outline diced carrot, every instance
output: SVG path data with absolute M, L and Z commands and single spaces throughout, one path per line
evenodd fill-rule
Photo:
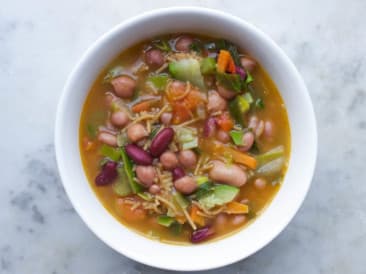
M 234 58 L 230 58 L 229 65 L 228 63 L 227 71 L 233 74 L 234 73 L 236 73 L 236 68 L 235 63 L 233 59 Z
M 249 208 L 248 205 L 233 201 L 226 204 L 226 207 L 225 212 L 229 214 L 247 214 L 249 212 Z
M 146 219 L 147 215 L 145 210 L 139 207 L 135 209 L 132 209 L 132 205 L 124 202 L 124 199 L 122 199 L 118 198 L 117 200 L 116 198 L 116 207 L 117 211 L 121 217 L 127 221 L 134 222 L 142 221 L 142 220 Z
M 178 104 L 173 104 L 173 123 L 175 124 L 179 124 L 190 119 L 191 117 L 191 111 L 182 103 L 176 103 Z
M 217 123 L 220 128 L 225 131 L 229 131 L 233 128 L 234 124 L 233 120 L 231 118 L 229 113 L 227 112 L 225 112 L 219 116 L 216 120 Z
M 253 169 L 255 169 L 257 165 L 257 160 L 253 157 L 249 155 L 230 148 L 230 152 L 233 158 L 234 162 L 242 164 L 249 167 Z
M 204 217 L 198 214 L 199 209 L 196 205 L 192 205 L 191 209 L 190 216 L 194 223 L 198 224 L 199 226 L 203 226 L 205 225 L 205 221 Z
M 217 71 L 222 73 L 225 72 L 227 67 L 228 67 L 231 57 L 230 52 L 225 50 L 220 50 L 217 61 Z
M 148 101 L 143 101 L 136 104 L 132 106 L 131 110 L 136 113 L 149 110 L 157 101 L 155 100 L 146 100 Z

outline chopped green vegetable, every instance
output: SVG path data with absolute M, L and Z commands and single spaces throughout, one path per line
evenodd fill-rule
M 100 152 L 103 156 L 107 157 L 111 160 L 114 161 L 118 161 L 120 158 L 120 152 L 116 149 L 112 147 L 105 144 L 104 143 L 101 147 Z
M 179 205 L 182 209 L 186 209 L 188 207 L 189 203 L 189 201 L 181 194 L 177 192 L 176 191 L 173 195 L 174 202 Z
M 237 195 L 239 192 L 239 188 L 233 186 L 225 185 L 219 184 L 221 185 L 217 185 L 213 186 L 212 191 L 205 195 L 199 199 L 198 200 L 201 205 L 207 209 L 213 208 L 213 207 L 225 204 L 232 201 Z
M 258 161 L 258 166 L 261 166 L 277 158 L 284 156 L 284 146 L 280 145 L 264 153 L 257 156 L 256 157 L 257 163 Z
M 177 235 L 181 234 L 183 225 L 177 222 L 173 222 L 170 227 L 170 231 L 171 231 L 173 235 Z
M 118 195 L 122 196 L 126 196 L 131 194 L 132 192 L 131 188 L 128 182 L 128 178 L 123 168 L 119 168 L 117 169 L 118 173 L 118 180 L 114 183 L 112 187 L 114 192 Z
M 257 169 L 257 174 L 266 175 L 272 175 L 281 171 L 285 164 L 285 159 L 284 157 L 280 157 L 265 164 L 261 166 Z
M 159 224 L 166 227 L 170 227 L 175 221 L 175 219 L 171 217 L 164 215 L 160 216 L 158 216 L 157 220 L 158 224 Z
M 208 57 L 203 59 L 202 58 L 200 66 L 201 72 L 204 75 L 214 74 L 216 71 L 216 62 L 214 58 Z
M 200 68 L 200 64 L 198 60 L 191 58 L 187 59 L 183 59 L 178 61 L 174 61 L 169 63 L 169 71 L 173 77 L 174 78 L 183 81 L 188 81 L 192 83 L 194 85 L 200 88 L 204 88 L 205 87 L 203 78 L 201 72 Z
M 247 92 L 243 94 L 243 96 L 247 101 L 250 105 L 251 104 L 255 101 L 254 100 L 252 96 L 251 93 Z
M 213 184 L 210 182 L 208 181 L 200 185 L 199 186 L 196 192 L 193 194 L 195 199 L 199 200 L 200 199 L 205 196 L 206 196 L 213 191 Z
M 94 139 L 96 138 L 98 131 L 98 127 L 95 126 L 91 124 L 88 124 L 87 127 L 87 133 L 89 137 L 89 138 Z
M 247 76 L 245 80 L 245 84 L 247 84 L 247 85 L 252 82 L 254 81 L 254 79 L 250 73 L 248 72 L 250 71 L 246 71 Z
M 111 80 L 123 74 L 124 72 L 124 70 L 122 66 L 116 66 L 114 67 L 108 71 L 106 75 L 105 75 L 103 79 L 103 83 L 110 83 Z
M 209 182 L 209 178 L 206 176 L 196 176 L 195 179 L 196 182 L 199 186 L 205 183 Z
M 128 141 L 127 133 L 126 132 L 122 132 L 118 134 L 117 137 L 117 145 L 120 147 L 124 146 Z
M 152 75 L 147 78 L 147 82 L 152 84 L 156 89 L 160 91 L 160 90 L 164 90 L 167 84 L 169 78 L 167 74 L 159 74 L 155 75 Z
M 185 150 L 194 148 L 198 147 L 198 132 L 196 128 L 182 127 L 180 127 L 176 129 L 177 142 L 178 141 L 180 145 L 182 150 Z
M 231 115 L 235 120 L 238 123 L 242 126 L 244 126 L 244 115 L 249 111 L 250 107 L 250 105 L 246 99 L 242 96 L 236 96 L 229 104 L 229 110 Z
M 149 135 L 149 139 L 151 139 L 151 140 L 155 137 L 158 132 L 160 128 L 160 126 L 154 126 L 151 131 Z
M 199 54 L 201 54 L 203 46 L 202 42 L 199 40 L 195 40 L 189 45 L 189 49 L 198 53 Z
M 122 158 L 124 171 L 125 171 L 128 181 L 133 192 L 134 193 L 138 193 L 142 191 L 142 186 L 135 181 L 135 173 L 132 168 L 132 164 L 133 165 L 131 161 L 127 155 L 124 148 L 121 148 L 120 150 Z
M 99 166 L 102 167 L 109 161 L 111 160 L 107 157 L 105 157 L 101 159 L 99 163 Z
M 150 201 L 154 198 L 153 197 L 149 192 L 140 192 L 142 193 L 137 193 L 137 195 L 141 198 L 146 201 Z
M 264 107 L 264 103 L 262 99 L 260 98 L 258 98 L 255 102 L 255 107 L 259 109 L 264 109 L 265 105 Z
M 153 42 L 154 46 L 159 49 L 166 52 L 170 52 L 171 50 L 171 48 L 168 42 L 164 40 L 161 40 Z
M 243 135 L 244 135 L 243 131 L 236 130 L 232 130 L 231 132 L 230 130 L 230 135 L 235 145 L 243 145 Z
M 242 85 L 240 76 L 237 74 L 222 73 L 218 72 L 217 74 L 216 72 L 216 78 L 219 84 L 230 90 L 237 92 L 240 92 L 242 88 Z

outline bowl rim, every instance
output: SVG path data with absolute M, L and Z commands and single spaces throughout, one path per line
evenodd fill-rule
M 209 8 L 186 6 L 176 6 L 178 7 L 161 8 L 147 11 L 127 19 L 118 24 L 102 35 L 94 42 L 88 48 L 74 66 L 68 77 L 59 100 L 56 113 L 55 130 L 54 138 L 56 159 L 57 165 L 63 186 L 68 197 L 76 211 L 87 226 L 96 236 L 113 249 L 122 254 L 138 262 L 163 269 L 181 271 L 192 271 L 213 269 L 234 263 L 252 255 L 268 244 L 284 230 L 297 213 L 303 202 L 310 188 L 315 169 L 318 147 L 318 138 L 315 114 L 308 90 L 301 76 L 295 66 L 287 55 L 283 51 L 269 36 L 252 24 L 234 15 L 224 12 Z M 66 110 L 67 99 L 70 95 L 71 91 L 70 87 L 75 79 L 75 75 L 84 62 L 93 56 L 94 52 L 101 43 L 116 32 L 149 17 L 162 16 L 174 13 L 190 13 L 192 12 L 211 16 L 215 16 L 229 21 L 233 21 L 250 29 L 268 43 L 292 71 L 294 76 L 304 92 L 305 103 L 308 108 L 308 112 L 312 127 L 311 135 L 313 152 L 310 161 L 310 169 L 309 176 L 305 190 L 293 206 L 291 213 L 287 216 L 285 224 L 280 228 L 273 232 L 267 240 L 256 246 L 249 253 L 233 257 L 220 261 L 211 261 L 209 264 L 197 266 L 186 265 L 185 267 L 180 266 L 178 267 L 160 263 L 156 263 L 146 258 L 146 256 L 138 256 L 137 254 L 129 252 L 128 248 L 123 248 L 117 246 L 103 235 L 99 234 L 92 223 L 88 219 L 79 203 L 72 198 L 71 189 L 67 187 L 65 183 L 66 177 L 63 164 L 63 159 L 61 155 L 62 144 L 61 137 L 61 125 L 64 111 Z M 241 233 L 240 230 L 237 234 Z

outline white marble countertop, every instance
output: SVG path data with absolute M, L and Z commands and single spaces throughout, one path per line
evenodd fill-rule
M 90 274 L 141 273 L 168 273 L 132 261 L 109 248 L 92 234 L 74 211 L 63 190 L 56 168 L 53 141 L 55 110 L 65 80 L 71 69 L 88 45 L 103 33 L 122 20 L 146 10 L 174 5 L 182 5 L 182 1 L 139 1 L 103 0 L 55 1 L 38 0 L 30 1 L 1 1 L 0 16 L 0 122 L 2 126 L 0 148 L 0 273 L 9 274 L 32 273 L 86 273 Z M 261 274 L 292 273 L 366 273 L 366 167 L 366 22 L 365 18 L 366 0 L 342 1 L 338 0 L 302 1 L 285 0 L 247 1 L 202 1 L 184 1 L 185 5 L 206 6 L 226 11 L 251 21 L 271 36 L 285 51 L 295 63 L 306 81 L 313 101 L 318 122 L 319 138 L 319 156 L 312 187 L 302 208 L 287 228 L 270 244 L 248 259 L 209 273 L 256 273 Z

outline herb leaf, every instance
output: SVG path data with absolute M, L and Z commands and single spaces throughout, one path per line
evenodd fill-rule
M 264 106 L 264 102 L 261 98 L 257 98 L 259 99 L 256 99 L 255 103 L 255 107 L 259 109 L 264 109 L 265 105 Z
M 170 52 L 171 50 L 171 48 L 168 42 L 164 40 L 159 40 L 161 41 L 157 41 L 153 42 L 154 47 L 158 48 L 159 49 L 166 52 Z

